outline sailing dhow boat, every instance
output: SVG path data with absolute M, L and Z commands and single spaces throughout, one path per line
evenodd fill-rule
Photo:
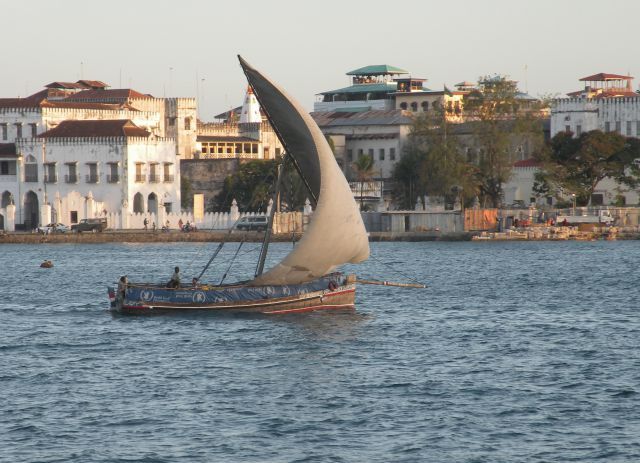
M 366 260 L 369 255 L 368 237 L 353 195 L 328 143 L 317 125 L 305 110 L 280 87 L 239 57 L 242 68 L 257 99 L 316 204 L 316 208 L 311 223 L 298 244 L 283 260 L 266 272 L 262 273 L 271 226 L 267 231 L 254 280 L 225 285 L 213 285 L 201 284 L 197 287 L 168 288 L 161 285 L 127 283 L 109 292 L 113 308 L 126 313 L 143 313 L 180 310 L 245 311 L 279 314 L 355 307 L 356 276 L 334 272 L 337 266 L 347 263 L 356 263 Z

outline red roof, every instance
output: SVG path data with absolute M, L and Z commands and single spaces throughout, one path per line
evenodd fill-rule
M 597 81 L 618 80 L 632 80 L 634 77 L 621 75 L 605 73 L 599 73 L 587 77 L 581 78 L 580 81 Z
M 151 98 L 153 97 L 141 93 L 131 89 L 91 89 L 78 92 L 67 97 L 66 101 L 92 100 L 97 101 L 101 100 L 105 102 L 111 102 L 115 100 L 126 100 L 136 98 L 136 99 L 145 98 Z
M 533 158 L 529 158 L 524 160 L 518 161 L 513 164 L 514 167 L 538 167 L 542 164 Z
M 70 120 L 62 122 L 56 127 L 37 136 L 40 138 L 64 138 L 87 137 L 142 137 L 146 138 L 152 135 L 148 131 L 137 126 L 131 120 Z

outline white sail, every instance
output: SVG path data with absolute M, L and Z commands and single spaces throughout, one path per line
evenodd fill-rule
M 368 237 L 355 199 L 327 141 L 317 125 L 305 110 L 283 90 L 240 58 L 240 62 L 260 104 L 289 154 L 293 156 L 311 189 L 317 197 L 317 205 L 310 224 L 300 242 L 282 261 L 252 281 L 253 285 L 290 284 L 303 283 L 330 273 L 338 266 L 347 263 L 356 263 L 367 259 L 369 255 Z

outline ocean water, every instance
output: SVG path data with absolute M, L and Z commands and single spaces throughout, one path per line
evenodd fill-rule
M 131 317 L 110 314 L 105 287 L 126 273 L 130 280 L 166 281 L 178 264 L 186 280 L 200 271 L 216 244 L 0 245 L 0 266 L 3 270 L 0 304 L 0 462 L 636 462 L 640 460 L 640 246 L 639 242 L 590 242 L 444 243 L 373 243 L 369 262 L 348 268 L 363 277 L 400 281 L 414 279 L 430 286 L 421 290 L 359 285 L 356 312 L 278 316 L 202 314 Z M 217 282 L 227 272 L 227 282 L 253 274 L 258 245 L 245 243 L 232 267 L 228 262 L 239 244 L 229 244 L 205 279 Z M 272 245 L 271 262 L 288 251 L 291 244 Z M 55 268 L 38 268 L 42 259 L 52 259 Z

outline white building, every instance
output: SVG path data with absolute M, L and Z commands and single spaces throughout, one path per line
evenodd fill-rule
M 16 139 L 14 154 L 9 153 L 11 144 L 0 145 L 5 147 L 1 166 L 7 163 L 6 174 L 0 176 L 1 206 L 5 211 L 4 216 L 9 219 L 6 207 L 14 202 L 15 212 L 13 222 L 28 230 L 52 221 L 73 224 L 84 218 L 93 218 L 116 212 L 162 213 L 180 209 L 179 166 L 175 153 L 174 139 L 160 138 L 126 120 L 104 121 L 64 121 L 55 128 L 35 138 Z
M 567 98 L 558 98 L 552 102 L 550 137 L 554 136 L 560 132 L 571 132 L 577 137 L 586 132 L 594 130 L 600 130 L 604 132 L 615 131 L 627 137 L 640 137 L 640 96 L 632 90 L 632 83 L 633 77 L 606 73 L 600 73 L 580 79 L 585 85 L 583 90 L 569 93 Z M 591 199 L 592 204 L 603 205 L 611 204 L 622 196 L 626 204 L 639 204 L 638 192 L 632 191 L 607 177 L 598 184 Z

